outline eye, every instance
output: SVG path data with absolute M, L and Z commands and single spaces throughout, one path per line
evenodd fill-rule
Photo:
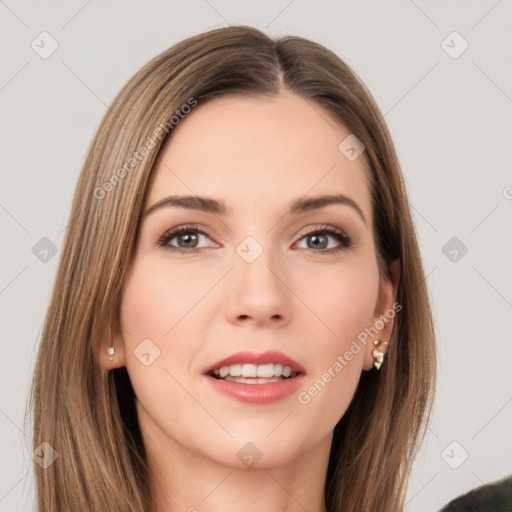
M 305 239 L 306 243 L 306 248 L 324 254 L 332 254 L 348 248 L 352 245 L 352 240 L 343 230 L 329 226 L 321 226 L 321 227 L 307 233 L 300 238 L 299 242 Z M 337 240 L 339 245 L 329 247 L 329 238 Z M 311 245 L 307 243 L 309 238 Z
M 209 236 L 206 232 L 202 230 L 196 225 L 184 225 L 165 233 L 158 242 L 158 245 L 170 250 L 177 251 L 184 253 L 193 253 L 198 252 L 199 246 L 198 248 L 200 237 L 203 236 L 209 238 Z M 176 238 L 176 245 L 170 244 Z
M 328 225 L 319 227 L 304 234 L 300 237 L 299 242 L 306 241 L 306 247 L 302 247 L 321 254 L 332 254 L 348 248 L 352 245 L 352 239 L 342 230 Z M 200 237 L 210 238 L 209 234 L 204 231 L 194 224 L 190 224 L 173 229 L 165 233 L 158 242 L 158 245 L 172 251 L 178 251 L 182 253 L 198 253 L 200 248 L 211 247 L 211 245 L 200 246 Z M 338 243 L 338 247 L 336 245 L 329 247 L 329 239 L 335 239 Z M 311 240 L 311 245 L 307 243 L 308 239 Z

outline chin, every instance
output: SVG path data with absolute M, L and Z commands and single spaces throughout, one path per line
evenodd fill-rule
M 237 470 L 253 470 L 277 468 L 294 462 L 304 450 L 303 441 L 295 441 L 285 429 L 282 433 L 274 432 L 265 440 L 265 436 L 273 429 L 267 429 L 264 434 L 255 435 L 254 430 L 246 430 L 247 434 L 236 435 L 233 431 L 234 438 L 223 444 L 219 439 L 215 453 L 210 453 L 210 458 L 218 463 Z

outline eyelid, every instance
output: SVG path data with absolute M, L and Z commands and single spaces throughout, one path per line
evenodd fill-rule
M 319 232 L 329 231 L 333 231 L 341 235 L 345 235 L 346 237 L 350 238 L 346 231 L 338 227 L 328 224 L 323 224 L 319 225 L 310 226 L 303 228 L 297 236 L 297 241 L 307 235 L 312 234 Z

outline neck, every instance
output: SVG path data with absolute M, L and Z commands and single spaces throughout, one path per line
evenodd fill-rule
M 263 510 L 286 512 L 325 512 L 324 491 L 332 435 L 328 436 L 306 451 L 297 448 L 296 456 L 279 464 L 267 464 L 259 468 L 257 463 L 252 467 L 245 467 L 241 464 L 228 465 L 187 449 L 168 437 L 161 437 L 161 432 L 150 430 L 143 433 L 144 441 L 149 462 L 156 502 L 156 512 L 240 512 L 259 512 Z

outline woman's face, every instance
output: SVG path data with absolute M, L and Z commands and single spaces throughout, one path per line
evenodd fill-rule
M 148 449 L 161 457 L 181 452 L 238 468 L 256 461 L 259 467 L 272 467 L 294 461 L 300 455 L 321 446 L 328 451 L 333 429 L 350 404 L 362 371 L 372 368 L 371 341 L 376 337 L 388 341 L 392 321 L 365 344 L 353 341 L 391 308 L 395 291 L 387 281 L 380 283 L 372 227 L 371 199 L 366 181 L 364 153 L 356 159 L 348 141 L 338 148 L 350 134 L 318 106 L 291 93 L 283 93 L 271 100 L 229 96 L 198 105 L 174 130 L 155 164 L 138 239 L 135 256 L 123 289 L 121 309 L 122 332 L 114 338 L 117 366 L 126 365 L 135 392 L 140 424 Z M 345 197 L 338 203 L 306 203 L 315 198 L 333 195 Z M 230 383 L 205 372 L 228 366 Z M 255 372 L 276 377 L 277 383 L 250 377 Z M 170 196 L 190 198 L 178 205 L 162 201 Z M 298 376 L 282 379 L 288 365 Z M 245 353 L 225 364 L 218 362 L 241 352 Z M 184 225 L 184 233 L 168 234 Z

